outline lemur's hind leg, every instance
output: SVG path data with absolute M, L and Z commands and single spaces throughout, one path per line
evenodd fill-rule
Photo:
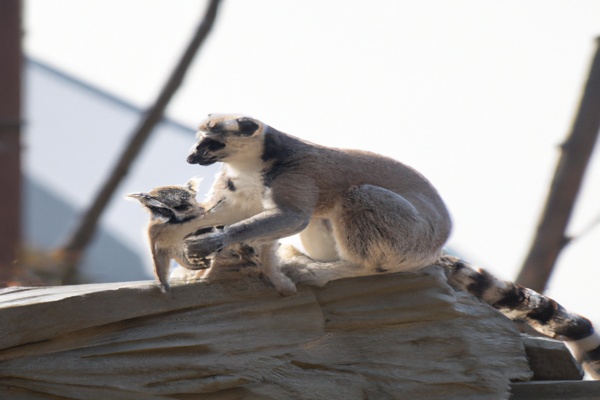
M 399 271 L 410 270 L 426 266 L 435 262 L 439 256 L 441 245 L 434 238 L 434 227 L 420 216 L 415 207 L 403 197 L 389 190 L 371 185 L 352 186 L 346 193 L 337 207 L 332 221 L 333 233 L 337 243 L 337 249 L 342 259 L 362 265 L 373 271 Z
M 333 236 L 332 229 L 332 225 L 329 219 L 315 217 L 311 219 L 310 223 L 308 225 L 299 235 L 306 254 L 316 261 L 329 262 L 339 260 L 339 255 L 337 251 L 336 241 Z
M 318 261 L 303 253 L 290 244 L 282 244 L 277 253 L 282 263 L 282 270 L 293 282 L 319 286 L 323 286 L 329 282 L 337 279 L 360 276 L 373 275 L 372 271 L 365 267 L 346 260 L 342 260 L 327 262 Z
M 437 263 L 444 268 L 450 285 L 456 289 L 465 291 L 471 294 L 500 311 L 511 319 L 523 321 L 542 334 L 564 341 L 576 359 L 581 362 L 587 372 L 595 379 L 600 379 L 600 335 L 594 331 L 594 327 L 588 319 L 567 310 L 551 298 L 512 282 L 499 280 L 485 270 L 472 268 L 465 262 L 455 257 L 443 256 Z
M 286 296 L 291 295 L 296 293 L 296 287 L 293 281 L 281 271 L 281 261 L 277 255 L 276 250 L 280 243 L 274 241 L 263 244 L 259 246 L 259 269 L 269 280 L 280 294 Z

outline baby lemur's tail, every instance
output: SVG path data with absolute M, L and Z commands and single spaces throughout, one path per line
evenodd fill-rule
M 563 341 L 577 360 L 581 363 L 588 374 L 595 379 L 600 379 L 600 335 L 594 331 L 592 323 L 587 319 L 581 316 L 570 312 L 551 298 L 512 282 L 499 280 L 483 269 L 474 269 L 465 262 L 455 257 L 443 256 L 440 261 L 446 272 L 449 284 L 456 289 L 466 291 L 497 309 L 513 320 L 522 320 L 542 334 Z

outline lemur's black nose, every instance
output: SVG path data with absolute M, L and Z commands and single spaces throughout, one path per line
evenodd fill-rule
M 209 138 L 204 138 L 197 143 L 191 148 L 187 158 L 187 162 L 191 164 L 199 164 L 204 166 L 212 164 L 219 161 L 219 157 L 213 153 L 226 147 L 226 144 Z
M 200 158 L 198 154 L 197 145 L 197 143 L 190 148 L 186 161 L 191 164 L 196 164 L 199 162 Z
M 196 155 L 194 154 L 190 154 L 186 159 L 187 163 L 193 164 L 197 164 L 198 163 L 198 159 Z

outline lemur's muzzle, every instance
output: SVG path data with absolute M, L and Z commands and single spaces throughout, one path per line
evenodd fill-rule
M 187 162 L 191 164 L 199 164 L 200 159 L 201 159 L 199 154 L 198 153 L 197 148 L 197 144 L 195 144 L 190 150 L 186 159 Z
M 213 139 L 207 138 L 203 138 L 198 142 L 191 148 L 186 161 L 191 164 L 197 164 L 205 166 L 210 165 L 216 162 L 220 159 L 218 155 L 213 153 L 217 151 L 223 149 L 226 145 L 223 143 Z

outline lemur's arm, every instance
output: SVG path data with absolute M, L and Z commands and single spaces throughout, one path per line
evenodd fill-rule
M 227 226 L 224 230 L 226 244 L 244 242 L 252 240 L 269 241 L 292 235 L 297 233 L 304 229 L 308 224 L 312 213 L 303 211 L 301 212 L 279 208 L 275 208 L 261 213 L 243 221 Z
M 186 257 L 191 258 L 195 258 L 206 257 L 222 249 L 229 244 L 242 242 L 255 241 L 270 241 L 295 234 L 304 229 L 308 224 L 310 220 L 310 213 L 303 213 L 275 208 L 277 209 L 268 210 L 235 224 L 226 227 L 221 231 L 216 231 L 198 236 L 194 236 L 185 240 Z
M 303 230 L 308 224 L 313 213 L 317 198 L 317 191 L 313 189 L 315 186 L 312 180 L 303 176 L 281 177 L 278 182 L 274 182 L 265 197 L 265 211 L 242 221 L 226 226 L 224 230 L 190 238 L 186 240 L 186 256 L 191 257 L 205 257 L 223 248 L 229 244 L 252 241 L 270 241 L 295 234 Z

